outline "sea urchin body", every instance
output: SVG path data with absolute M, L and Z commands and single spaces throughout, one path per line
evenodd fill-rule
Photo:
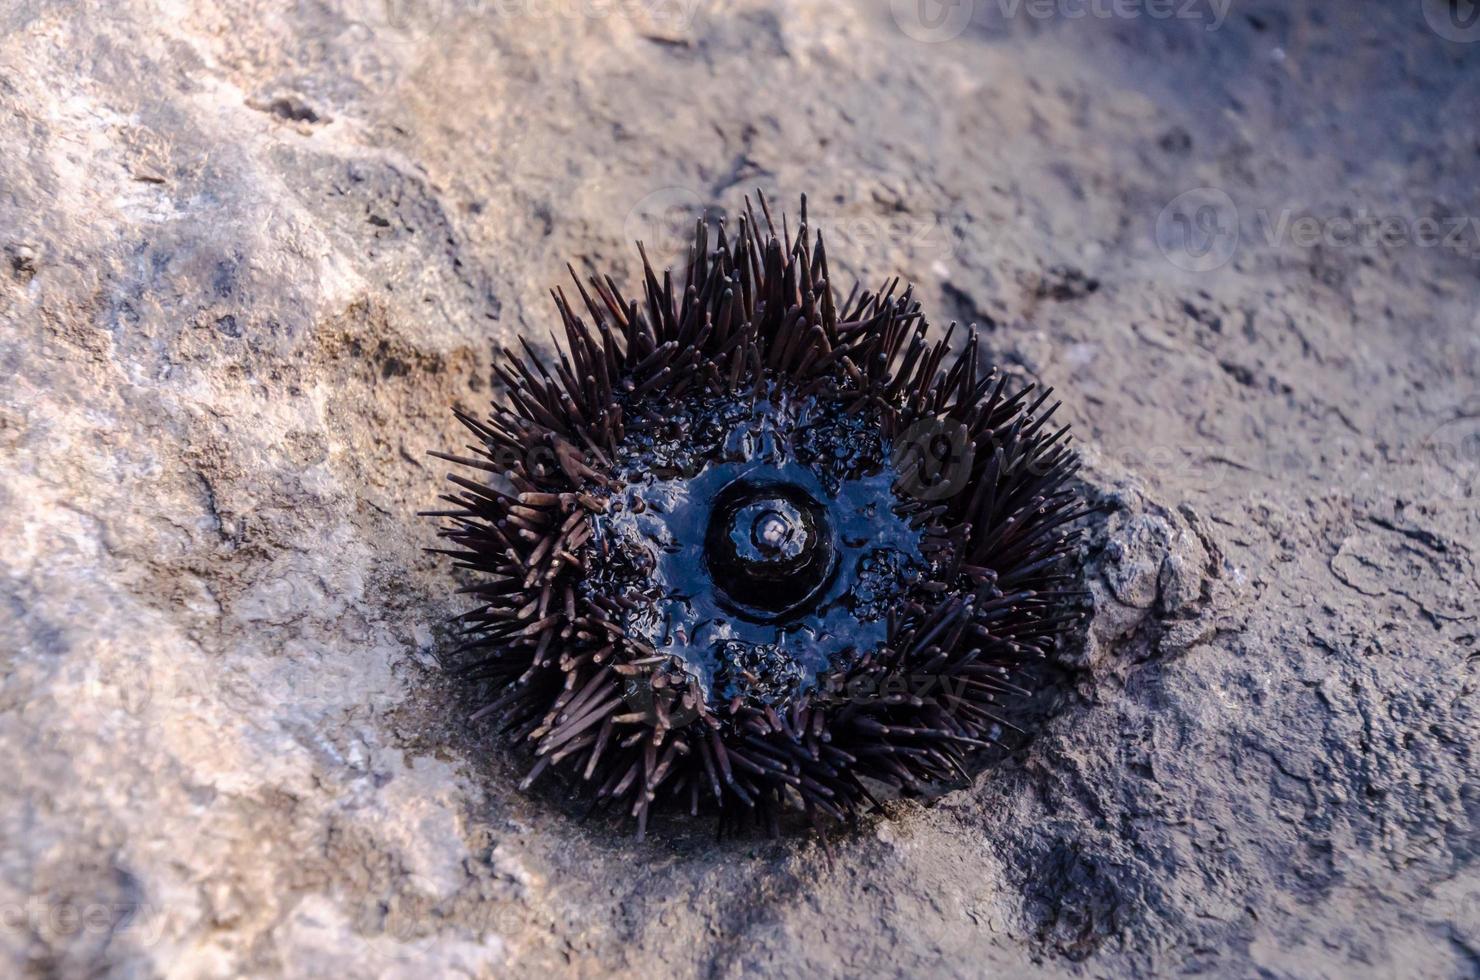
M 911 289 L 834 296 L 821 234 L 810 242 L 804 202 L 798 235 L 777 234 L 767 211 L 763 233 L 748 205 L 733 240 L 699 222 L 684 283 L 644 265 L 644 300 L 626 300 L 609 277 L 576 280 L 579 304 L 554 291 L 564 334 L 557 363 L 546 369 L 530 349 L 501 355 L 495 369 L 507 396 L 485 419 L 457 413 L 475 439 L 470 455 L 436 455 L 479 472 L 453 475 L 442 550 L 471 573 L 476 607 L 461 616 L 469 674 L 493 693 L 481 711 L 531 747 L 536 760 L 525 784 L 553 765 L 587 782 L 595 800 L 621 805 L 645 828 L 649 811 L 665 800 L 727 814 L 754 811 L 774 832 L 781 810 L 797 806 L 815 823 L 849 818 L 870 801 L 868 779 L 913 792 L 932 781 L 961 775 L 970 756 L 1003 734 L 1003 702 L 1022 694 L 1028 667 L 1075 617 L 1074 521 L 1082 512 L 1067 482 L 1077 465 L 1064 428 L 1050 426 L 1049 392 L 1007 391 L 1007 380 L 980 363 L 974 330 L 957 356 L 947 338 L 933 343 Z

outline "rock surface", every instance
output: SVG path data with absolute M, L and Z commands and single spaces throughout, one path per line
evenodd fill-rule
M 921 20 L 915 4 L 510 0 L 188 4 L 136 1 L 93 5 L 41 2 L 0 6 L 0 741 L 0 971 L 7 975 L 234 976 L 957 975 L 1475 976 L 1480 970 L 1476 480 L 1480 465 L 1480 44 L 1436 34 L 1431 3 L 1178 3 L 1184 14 L 1062 16 L 1062 6 L 975 3 L 975 21 Z M 460 440 L 450 408 L 486 402 L 492 343 L 544 339 L 566 259 L 633 276 L 633 237 L 671 250 L 680 212 L 729 213 L 756 186 L 789 203 L 806 190 L 841 279 L 913 278 L 937 321 L 979 321 L 991 354 L 1019 375 L 1058 386 L 1087 458 L 1086 490 L 1103 504 L 1088 561 L 1096 608 L 1086 642 L 1060 657 L 1072 690 L 1040 736 L 1001 767 L 932 802 L 903 802 L 830 841 L 713 840 L 710 829 L 668 819 L 641 845 L 555 796 L 517 792 L 522 763 L 477 728 L 435 662 L 457 602 L 449 573 L 422 553 L 442 472 L 423 452 Z

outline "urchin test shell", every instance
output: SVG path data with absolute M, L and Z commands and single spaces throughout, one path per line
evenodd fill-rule
M 837 303 L 821 233 L 810 242 L 804 197 L 798 234 L 778 236 L 763 198 L 764 234 L 748 202 L 733 240 L 698 221 L 683 284 L 655 273 L 643 251 L 643 300 L 627 300 L 609 277 L 574 278 L 580 306 L 554 290 L 565 339 L 548 368 L 522 340 L 523 356 L 503 350 L 493 368 L 505 391 L 486 418 L 456 413 L 474 438 L 469 455 L 433 454 L 472 470 L 454 474 L 441 534 L 477 605 L 460 617 L 466 675 L 490 695 L 475 717 L 490 717 L 535 755 L 525 786 L 553 765 L 586 784 L 594 802 L 618 805 L 636 818 L 640 836 L 654 807 L 673 800 L 691 813 L 753 814 L 775 834 L 782 811 L 795 807 L 815 825 L 849 819 L 871 804 L 870 779 L 912 794 L 931 782 L 965 776 L 970 758 L 1011 728 L 1002 704 L 1030 693 L 1032 666 L 1078 616 L 1075 519 L 1084 513 L 1069 481 L 1078 466 L 1064 427 L 1050 427 L 1050 391 L 1007 390 L 1007 379 L 981 364 L 974 329 L 959 356 L 951 353 L 951 332 L 933 344 L 911 288 L 859 291 Z

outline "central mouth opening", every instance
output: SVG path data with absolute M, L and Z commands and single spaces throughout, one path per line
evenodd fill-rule
M 803 488 L 788 483 L 741 480 L 729 484 L 717 495 L 705 537 L 704 560 L 718 592 L 735 611 L 750 618 L 773 621 L 809 608 L 836 568 L 837 550 L 826 508 Z

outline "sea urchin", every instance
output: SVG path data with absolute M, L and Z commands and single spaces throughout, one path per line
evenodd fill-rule
M 763 198 L 764 234 L 748 202 L 733 240 L 698 222 L 684 282 L 656 274 L 643 251 L 644 300 L 627 301 L 609 277 L 575 278 L 580 305 L 553 291 L 565 333 L 556 364 L 547 369 L 533 351 L 502 352 L 494 369 L 507 395 L 484 420 L 456 413 L 475 439 L 468 455 L 434 454 L 482 474 L 453 476 L 441 551 L 471 573 L 476 607 L 461 616 L 466 672 L 493 695 L 476 715 L 494 717 L 536 756 L 525 785 L 554 765 L 585 780 L 594 799 L 630 810 L 642 835 L 653 806 L 668 800 L 729 816 L 753 811 L 774 834 L 781 810 L 798 806 L 814 824 L 849 818 L 871 801 L 867 779 L 910 793 L 954 775 L 1009 727 L 1002 704 L 1027 693 L 1025 669 L 1076 616 L 1073 520 L 1083 512 L 1067 481 L 1078 465 L 1064 428 L 1050 428 L 1049 391 L 1006 391 L 1007 379 L 980 363 L 974 329 L 956 356 L 947 337 L 932 344 L 911 288 L 834 296 L 821 234 L 810 242 L 804 197 L 798 234 L 777 233 Z

